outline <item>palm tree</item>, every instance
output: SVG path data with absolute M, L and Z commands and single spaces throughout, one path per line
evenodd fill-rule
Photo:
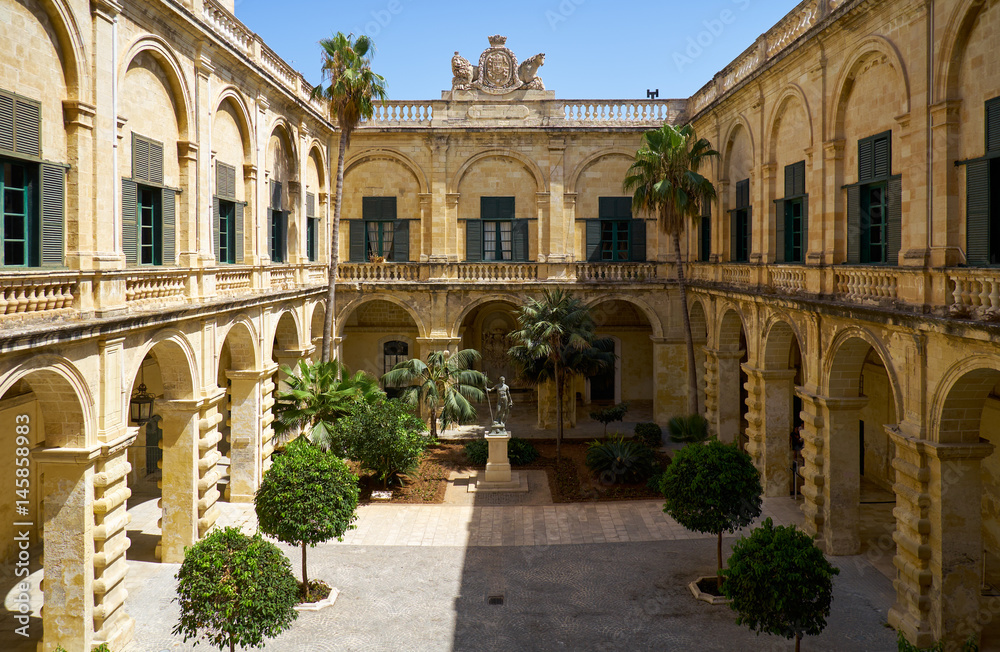
M 681 255 L 680 236 L 689 220 L 699 216 L 702 206 L 717 197 L 713 184 L 698 172 L 699 167 L 710 157 L 719 156 L 706 139 L 699 139 L 690 124 L 678 128 L 665 124 L 661 128 L 645 132 L 642 145 L 638 151 L 623 183 L 623 192 L 632 193 L 634 207 L 656 214 L 661 230 L 672 238 L 674 249 L 687 348 L 687 364 L 689 387 L 688 406 L 690 414 L 699 414 L 697 382 L 693 341 L 686 297 L 686 283 Z
M 477 413 L 470 401 L 482 402 L 484 395 L 483 389 L 487 382 L 485 375 L 471 367 L 481 357 L 478 351 L 471 349 L 464 349 L 451 356 L 448 350 L 430 352 L 426 363 L 417 358 L 398 363 L 381 378 L 386 387 L 404 387 L 402 399 L 413 406 L 423 405 L 429 410 L 431 438 L 437 439 L 437 421 L 440 413 L 443 430 L 453 423 L 468 423 L 476 421 Z
M 279 441 L 287 441 L 297 431 L 305 428 L 305 436 L 322 450 L 329 450 L 332 444 L 333 425 L 339 418 L 347 414 L 356 401 L 374 403 L 385 395 L 374 378 L 362 371 L 351 376 L 346 367 L 337 361 L 310 363 L 301 359 L 298 364 L 298 374 L 286 364 L 280 370 L 287 375 L 285 382 L 290 389 L 279 393 L 274 409 L 276 415 L 275 430 Z
M 509 350 L 509 354 L 518 368 L 522 378 L 535 383 L 554 380 L 556 388 L 557 458 L 561 458 L 561 443 L 563 436 L 563 397 L 567 380 L 577 374 L 593 374 L 614 363 L 613 343 L 610 338 L 597 338 L 595 331 L 595 325 L 589 310 L 580 299 L 560 289 L 544 291 L 541 300 L 530 298 L 518 311 L 518 329 L 509 336 L 514 344 Z
M 360 121 L 372 118 L 375 101 L 384 101 L 386 96 L 383 77 L 370 70 L 370 59 L 374 52 L 374 43 L 366 35 L 359 35 L 355 41 L 353 33 L 345 36 L 341 31 L 331 38 L 321 40 L 323 81 L 313 89 L 312 96 L 324 99 L 328 102 L 332 114 L 336 116 L 340 132 L 336 185 L 336 190 L 328 280 L 329 286 L 325 309 L 321 361 L 328 362 L 331 358 L 331 347 L 339 248 L 339 231 L 341 215 L 345 156 L 351 134 Z

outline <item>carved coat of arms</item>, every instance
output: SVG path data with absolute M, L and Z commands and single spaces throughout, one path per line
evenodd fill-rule
M 488 37 L 491 46 L 480 55 L 478 67 L 471 65 L 469 61 L 456 52 L 452 60 L 453 80 L 452 90 L 468 90 L 477 89 L 489 94 L 499 95 L 518 90 L 544 90 L 542 79 L 536 76 L 537 69 L 544 64 L 544 53 L 537 54 L 519 65 L 516 57 L 512 51 L 505 47 L 506 36 L 497 35 Z

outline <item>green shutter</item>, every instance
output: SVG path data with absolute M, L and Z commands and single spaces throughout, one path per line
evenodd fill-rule
M 244 221 L 245 217 L 244 204 L 241 202 L 236 202 L 235 207 L 235 262 L 241 265 L 244 261 Z
M 806 263 L 806 254 L 808 250 L 808 195 L 803 197 L 802 204 L 801 231 L 801 241 L 802 263 Z
M 365 237 L 366 223 L 361 220 L 349 220 L 349 262 L 366 262 L 365 249 Z
M 617 199 L 616 204 L 616 217 L 620 219 L 632 219 L 632 197 L 622 197 Z
M 790 165 L 786 165 L 784 169 L 784 197 L 791 197 L 795 195 L 795 164 Z
M 629 223 L 630 237 L 630 255 L 629 260 L 633 262 L 644 262 L 647 260 L 646 249 L 646 234 L 647 222 L 644 220 L 633 220 Z
M 874 174 L 873 169 L 873 161 L 874 151 L 872 139 L 868 138 L 858 141 L 858 182 L 866 181 L 873 178 Z
M 162 189 L 162 263 L 165 265 L 172 265 L 176 263 L 175 248 L 175 191 L 168 189 Z
M 393 220 L 397 219 L 397 197 L 393 196 L 383 198 L 383 219 L 389 219 Z
M 378 198 L 374 197 L 362 197 L 362 218 L 367 220 L 370 219 L 376 219 L 376 215 L 380 209 Z
M 137 204 L 137 188 L 135 182 L 129 179 L 122 178 L 122 242 L 127 264 L 136 264 L 138 256 L 138 227 Z
M 785 189 L 784 194 L 786 198 L 798 196 L 805 194 L 805 161 L 803 160 L 786 166 L 784 174 L 785 178 Z
M 395 262 L 409 262 L 409 222 L 406 220 L 396 220 L 393 224 L 393 245 L 392 260 Z
M 316 194 L 307 191 L 306 196 L 306 218 L 316 218 Z
M 222 197 L 235 199 L 236 195 L 236 172 L 235 167 L 216 161 L 216 194 Z
M 986 115 L 985 135 L 986 139 L 986 151 L 990 153 L 1000 152 L 1000 98 L 994 98 L 986 103 L 985 111 Z
M 42 163 L 40 167 L 41 187 L 41 266 L 59 266 L 63 265 L 65 210 L 65 191 L 66 169 L 61 166 Z
M 134 133 L 132 135 L 132 178 L 138 181 L 150 181 L 150 144 L 148 140 Z
M 465 221 L 466 229 L 466 261 L 473 262 L 481 262 L 483 257 L 482 254 L 482 221 L 473 219 Z
M 221 216 L 220 201 L 218 196 L 213 196 L 212 201 L 214 254 L 217 263 L 220 262 L 221 252 Z
M 732 261 L 737 261 L 739 249 L 738 242 L 738 209 L 729 210 L 730 216 L 730 234 L 731 236 L 729 260 Z
M 774 202 L 775 210 L 775 218 L 774 222 L 775 234 L 775 262 L 780 263 L 785 262 L 791 247 L 789 241 L 793 232 L 788 227 L 789 216 L 787 212 L 791 204 L 782 200 L 778 200 Z M 789 186 L 789 169 L 793 166 L 786 166 L 786 195 L 788 194 Z
M 516 261 L 528 261 L 529 257 L 529 220 L 512 220 L 512 258 Z
M 861 264 L 861 242 L 862 238 L 861 227 L 861 188 L 857 185 L 853 185 L 847 188 L 847 245 L 846 262 L 850 264 Z
M 599 197 L 599 201 L 598 218 L 610 218 L 614 216 L 614 198 L 610 197 Z
M 265 210 L 266 218 L 263 253 L 270 257 L 271 251 L 271 242 L 273 227 L 273 209 L 267 208 Z
M 891 151 L 889 134 L 875 139 L 873 143 L 873 174 L 874 178 L 882 178 L 889 176 L 891 167 L 890 152 Z
M 705 215 L 701 217 L 700 242 L 700 258 L 702 262 L 707 262 L 710 260 L 711 252 L 711 219 L 710 215 Z
M 586 259 L 591 262 L 600 262 L 601 258 L 601 252 L 600 248 L 601 238 L 601 224 L 600 220 L 590 219 L 586 221 Z
M 151 182 L 161 185 L 164 181 L 164 153 L 162 144 L 154 141 L 149 141 L 149 177 Z
M 990 161 L 986 159 L 982 159 L 966 164 L 967 232 L 966 259 L 968 264 L 974 266 L 980 266 L 989 264 L 990 219 L 990 177 L 989 173 Z
M 41 126 L 41 104 L 21 98 L 15 98 L 14 107 L 14 151 L 20 154 L 35 157 L 40 157 L 41 153 L 40 132 Z
M 899 175 L 890 178 L 887 184 L 887 263 L 891 265 L 898 265 L 898 258 L 901 247 L 901 176 Z
M 748 206 L 746 209 L 747 213 L 746 220 L 746 247 L 747 261 L 749 261 L 752 250 L 752 228 L 753 224 L 752 207 Z
M 497 202 L 495 197 L 481 197 L 481 202 L 480 219 L 487 220 L 497 219 L 499 212 Z
M 14 98 L 6 94 L 0 93 L 0 149 L 10 151 L 14 151 Z

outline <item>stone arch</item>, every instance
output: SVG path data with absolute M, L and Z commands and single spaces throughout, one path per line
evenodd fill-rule
M 753 167 L 753 163 L 756 159 L 756 149 L 754 140 L 752 127 L 746 117 L 742 114 L 738 113 L 730 124 L 722 141 L 724 144 L 722 152 L 722 159 L 720 179 L 724 178 L 728 180 L 730 176 L 729 172 L 732 162 L 733 145 L 741 130 L 745 131 L 749 142 L 751 161 L 751 170 Z
M 228 343 L 232 361 L 231 368 L 237 370 L 250 370 L 261 369 L 260 354 L 257 344 L 259 337 L 252 321 L 245 316 L 240 316 L 229 325 L 221 335 L 219 350 Z
M 994 356 L 980 354 L 969 357 L 955 364 L 944 374 L 931 403 L 931 420 L 929 431 L 930 438 L 934 441 L 946 443 L 979 443 L 981 408 L 984 400 L 1000 382 L 1000 361 Z
M 457 193 L 464 176 L 475 164 L 482 160 L 490 158 L 509 158 L 518 162 L 535 178 L 536 192 L 543 192 L 548 191 L 548 184 L 541 170 L 533 160 L 515 150 L 497 148 L 476 153 L 467 159 L 460 167 L 453 178 L 448 190 L 449 193 Z
M 325 318 L 325 308 L 326 304 L 325 300 L 319 300 L 313 306 L 310 321 L 310 337 L 314 339 L 319 338 L 321 339 L 323 335 L 323 329 Z
M 649 304 L 635 296 L 629 295 L 622 293 L 612 293 L 610 294 L 603 294 L 587 300 L 585 304 L 589 309 L 602 303 L 614 301 L 619 301 L 633 305 L 641 311 L 649 323 L 652 330 L 652 335 L 655 339 L 664 337 L 662 323 L 659 317 Z
M 267 343 L 272 344 L 276 339 L 278 343 L 278 350 L 286 351 L 301 350 L 303 346 L 302 329 L 299 316 L 296 311 L 286 306 L 274 314 L 274 325 L 273 332 Z
M 903 400 L 897 373 L 888 350 L 878 337 L 865 328 L 855 326 L 851 326 L 836 333 L 830 344 L 826 349 L 822 362 L 822 376 L 820 382 L 824 385 L 823 390 L 831 397 L 858 397 L 860 376 L 869 348 L 874 349 L 886 370 L 895 406 L 897 423 L 902 418 Z
M 427 330 L 424 323 L 419 314 L 413 307 L 402 300 L 390 294 L 380 294 L 369 296 L 363 296 L 353 300 L 341 308 L 335 319 L 336 332 L 334 337 L 343 337 L 343 331 L 348 319 L 355 310 L 367 303 L 374 301 L 385 301 L 393 304 L 403 309 L 413 320 L 416 326 L 419 338 L 427 338 Z
M 689 320 L 691 324 L 692 338 L 695 343 L 707 344 L 709 335 L 709 325 L 707 317 L 708 312 L 701 298 L 695 297 L 691 297 L 689 301 Z
M 221 90 L 217 97 L 212 119 L 227 102 L 232 106 L 237 117 L 241 135 L 244 152 L 244 162 L 252 162 L 255 140 L 251 115 L 247 108 L 246 100 L 235 86 L 229 85 Z M 242 170 L 237 170 L 237 177 L 242 179 Z
M 740 337 L 741 331 L 746 336 L 748 330 L 742 313 L 736 305 L 727 303 L 719 307 L 721 317 L 718 321 L 716 344 L 716 349 L 720 351 L 734 352 L 739 350 Z
M 801 105 L 806 117 L 806 125 L 808 129 L 808 144 L 804 147 L 811 147 L 814 141 L 813 130 L 813 122 L 807 97 L 799 85 L 794 83 L 788 85 L 780 94 L 774 104 L 775 108 L 770 118 L 765 132 L 766 136 L 766 161 L 772 163 L 776 162 L 776 151 L 778 135 L 781 119 L 791 104 L 796 101 Z
M 282 180 L 289 180 L 293 181 L 298 179 L 298 157 L 296 153 L 295 140 L 292 136 L 293 132 L 289 123 L 283 116 L 277 116 L 269 127 L 265 155 L 265 168 L 271 176 L 275 176 L 274 163 L 271 159 L 271 139 L 277 137 L 285 152 L 285 159 L 283 163 L 288 174 L 288 178 Z
M 62 71 L 69 99 L 86 99 L 91 97 L 90 87 L 91 82 L 87 67 L 89 59 L 84 35 L 67 0 L 41 0 L 39 4 L 51 23 L 58 42 L 57 52 L 62 63 Z
M 420 167 L 413 159 L 398 151 L 390 149 L 380 148 L 366 150 L 346 161 L 344 174 L 345 178 L 352 169 L 368 161 L 382 159 L 393 161 L 399 164 L 410 172 L 417 182 L 420 194 L 429 192 L 429 185 L 426 176 Z
M 856 77 L 873 56 L 884 55 L 898 75 L 903 88 L 903 107 L 902 114 L 908 114 L 910 110 L 910 84 L 902 58 L 895 46 L 883 36 L 873 35 L 865 39 L 856 47 L 853 55 L 846 59 L 847 63 L 841 71 L 836 83 L 833 87 L 836 91 L 834 108 L 835 114 L 830 126 L 832 133 L 828 139 L 842 138 L 847 107 Z
M 131 384 L 139 376 L 141 367 L 146 356 L 150 355 L 154 357 L 159 367 L 164 389 L 164 399 L 169 400 L 192 400 L 200 394 L 200 378 L 195 350 L 184 333 L 175 329 L 160 330 L 134 350 L 132 362 L 125 377 L 125 382 Z M 127 403 L 128 395 L 122 398 Z
M 799 326 L 791 317 L 785 314 L 773 314 L 768 318 L 762 331 L 761 346 L 761 364 L 763 369 L 787 369 L 789 351 L 793 342 L 797 344 L 801 353 L 804 347 L 805 339 Z M 808 378 L 809 376 L 806 369 L 808 357 L 802 356 L 803 377 Z
M 497 294 L 478 298 L 468 303 L 462 307 L 457 318 L 453 321 L 452 334 L 458 334 L 461 330 L 462 325 L 470 314 L 479 307 L 488 303 L 498 302 L 499 303 L 506 303 L 512 306 L 515 310 L 523 305 L 524 299 L 511 294 Z
M 309 159 L 313 160 L 316 166 L 319 186 L 317 192 L 326 192 L 327 184 L 328 171 L 326 159 L 322 148 L 318 140 L 313 140 L 308 146 L 307 155 Z
M 60 356 L 48 354 L 37 354 L 10 361 L 12 365 L 0 375 L 0 399 L 19 382 L 24 381 L 36 396 L 44 416 L 44 436 L 46 447 L 88 448 L 96 443 L 96 403 L 84 376 L 71 361 Z
M 166 41 L 159 36 L 148 34 L 139 37 L 129 46 L 121 60 L 118 75 L 118 83 L 120 88 L 124 83 L 126 74 L 133 60 L 140 54 L 148 51 L 166 73 L 177 108 L 176 118 L 180 140 L 191 140 L 190 125 L 194 123 L 191 113 L 193 104 L 187 81 L 183 73 L 183 68 L 177 56 Z
M 938 48 L 934 65 L 935 74 L 932 103 L 944 99 L 957 97 L 959 93 L 958 87 L 961 67 L 969 41 L 981 13 L 987 9 L 989 3 L 979 0 L 961 0 L 946 24 L 942 40 L 943 46 Z
M 599 160 L 611 157 L 623 157 L 634 161 L 635 152 L 622 148 L 607 148 L 594 153 L 584 159 L 572 172 L 569 176 L 565 187 L 573 192 L 580 192 L 577 187 L 580 177 L 588 168 Z

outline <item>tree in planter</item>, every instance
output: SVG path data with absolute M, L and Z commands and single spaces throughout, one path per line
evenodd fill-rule
M 447 350 L 431 352 L 427 357 L 427 363 L 415 358 L 401 362 L 383 376 L 383 382 L 386 386 L 403 388 L 402 400 L 412 405 L 426 407 L 430 413 L 430 432 L 432 440 L 437 438 L 437 419 L 440 414 L 443 429 L 447 429 L 451 423 L 471 423 L 477 419 L 477 411 L 470 401 L 482 402 L 484 395 L 482 388 L 487 384 L 486 376 L 470 367 L 482 356 L 474 349 L 464 349 L 452 355 Z
M 178 581 L 176 601 L 180 604 L 181 616 L 172 633 L 183 635 L 185 643 L 189 638 L 201 638 L 221 650 L 235 651 L 237 645 L 244 647 L 264 647 L 266 638 L 272 638 L 289 628 L 298 615 L 294 608 L 298 592 L 289 561 L 277 547 L 257 534 L 252 537 L 242 534 L 238 528 L 228 527 L 213 532 L 186 550 L 184 560 L 175 576 Z
M 387 488 L 391 478 L 414 469 L 430 441 L 425 434 L 426 424 L 399 401 L 382 399 L 374 403 L 356 402 L 350 413 L 339 420 L 335 428 L 334 437 L 344 449 L 347 457 L 358 462 L 363 469 L 373 472 Z
M 645 132 L 642 145 L 638 151 L 623 183 L 623 191 L 632 194 L 634 207 L 654 214 L 663 232 L 669 236 L 673 243 L 687 354 L 688 392 L 688 414 L 699 414 L 697 379 L 693 340 L 686 296 L 686 283 L 680 241 L 680 236 L 689 222 L 700 215 L 702 206 L 717 197 L 713 183 L 697 172 L 703 163 L 719 155 L 705 138 L 698 139 L 691 125 L 677 127 L 665 123 L 661 128 Z
M 561 444 L 563 436 L 563 398 L 568 378 L 578 374 L 594 374 L 614 363 L 613 342 L 610 338 L 600 338 L 596 335 L 594 322 L 589 309 L 580 299 L 560 289 L 545 290 L 541 299 L 529 298 L 517 314 L 519 329 L 509 336 L 514 343 L 508 353 L 518 369 L 521 377 L 530 382 L 537 383 L 553 380 L 556 386 L 557 458 L 561 458 Z
M 704 444 L 689 444 L 678 452 L 662 475 L 661 490 L 666 499 L 663 511 L 689 530 L 717 535 L 717 584 L 722 586 L 722 533 L 731 533 L 750 524 L 760 515 L 762 489 L 759 472 L 753 464 L 749 455 L 733 446 L 716 441 L 710 441 Z
M 795 639 L 795 651 L 799 652 L 802 635 L 820 635 L 825 626 L 832 600 L 832 577 L 839 574 L 839 569 L 831 565 L 810 537 L 794 527 L 775 526 L 768 517 L 751 535 L 736 542 L 726 570 L 723 592 L 731 600 L 730 607 L 738 613 L 737 624 L 746 625 L 753 631 Z
M 307 548 L 334 538 L 342 541 L 344 533 L 353 528 L 359 496 L 358 479 L 341 459 L 299 440 L 292 441 L 283 455 L 279 456 L 265 474 L 255 497 L 255 509 L 261 531 L 289 545 L 301 545 L 301 564 L 304 601 L 310 600 L 310 586 L 307 574 Z
M 349 412 L 352 405 L 357 401 L 372 403 L 385 396 L 375 379 L 360 370 L 352 376 L 347 368 L 336 360 L 328 362 L 310 362 L 299 360 L 297 374 L 288 366 L 282 366 L 282 372 L 286 374 L 285 382 L 290 389 L 279 393 L 274 409 L 276 415 L 275 430 L 279 441 L 287 441 L 291 434 L 302 429 L 309 440 L 324 450 L 330 450 L 333 424 L 341 417 Z
M 370 70 L 371 58 L 375 50 L 373 41 L 364 34 L 355 39 L 353 34 L 345 35 L 338 31 L 332 38 L 321 40 L 322 56 L 322 82 L 313 89 L 312 97 L 321 98 L 329 104 L 331 114 L 335 115 L 340 132 L 328 281 L 328 288 L 325 308 L 321 360 L 325 362 L 331 361 L 331 348 L 335 302 L 335 292 L 339 255 L 339 230 L 342 210 L 344 163 L 352 132 L 360 122 L 373 116 L 375 102 L 384 101 L 386 97 L 384 78 Z

